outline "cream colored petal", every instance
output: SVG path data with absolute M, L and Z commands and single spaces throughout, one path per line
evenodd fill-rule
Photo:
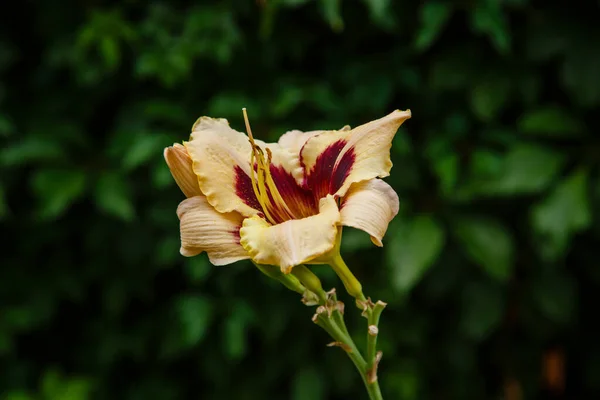
M 379 178 L 352 184 L 342 202 L 340 212 L 342 225 L 348 226 L 363 230 L 370 235 L 373 243 L 379 247 L 383 246 L 382 241 L 390 222 L 397 214 L 399 210 L 399 200 L 398 196 L 391 186 Z
M 180 220 L 181 246 L 181 254 L 185 256 L 194 256 L 203 252 L 207 252 L 210 262 L 215 265 L 226 265 L 236 261 L 250 258 L 250 256 L 239 243 L 239 230 L 242 225 L 244 217 L 238 213 L 234 212 L 223 214 L 216 211 L 208 202 L 204 196 L 195 196 L 182 201 L 177 210 L 177 214 Z
M 397 110 L 384 117 L 357 127 L 349 131 L 330 131 L 314 136 L 306 142 L 301 152 L 301 156 L 310 183 L 310 176 L 314 174 L 319 175 L 311 185 L 318 188 L 325 179 L 331 179 L 328 192 L 337 196 L 343 196 L 348 190 L 351 184 L 357 182 L 375 178 L 388 176 L 392 165 L 390 158 L 390 150 L 393 138 L 401 124 L 412 115 L 410 110 L 404 111 Z
M 293 177 L 299 185 L 302 185 L 304 181 L 304 169 L 301 164 L 299 152 L 294 152 L 278 143 L 267 143 L 260 140 L 255 140 L 255 143 L 266 152 L 267 147 L 271 151 L 272 157 L 272 165 L 276 167 L 281 167 Z
M 251 146 L 246 135 L 230 128 L 227 120 L 201 117 L 193 126 L 190 142 L 184 144 L 193 162 L 193 170 L 197 176 L 200 188 L 209 202 L 218 212 L 225 213 L 235 211 L 245 216 L 251 216 L 257 214 L 260 208 L 253 191 L 249 175 L 250 171 L 250 162 Z
M 293 130 L 285 133 L 279 138 L 278 143 L 281 146 L 290 150 L 295 153 L 299 154 L 302 148 L 307 141 L 312 137 L 328 131 L 324 130 L 309 131 L 305 132 L 298 130 Z M 351 129 L 350 126 L 346 125 L 339 130 L 342 131 L 348 131 Z
M 337 204 L 332 195 L 321 200 L 319 207 L 319 214 L 298 220 L 291 220 L 275 225 L 271 225 L 257 216 L 244 220 L 243 226 L 240 232 L 240 241 L 242 245 L 250 254 L 255 262 L 263 264 L 278 265 L 284 273 L 289 273 L 294 266 L 307 262 L 329 251 L 333 248 L 340 219 L 340 215 Z
M 293 152 L 300 154 L 301 149 L 308 139 L 325 131 L 321 130 L 304 132 L 299 130 L 293 130 L 285 133 L 279 138 L 278 143 L 281 146 L 288 149 Z
M 174 179 L 186 197 L 190 197 L 202 195 L 198 182 L 198 180 L 192 169 L 192 161 L 187 151 L 183 145 L 177 143 L 170 147 L 165 148 L 164 153 L 164 157 L 167 164 Z

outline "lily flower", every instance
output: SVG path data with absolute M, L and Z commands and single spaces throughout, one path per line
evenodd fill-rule
M 190 140 L 165 149 L 164 157 L 176 182 L 186 197 L 177 208 L 180 225 L 182 255 L 190 257 L 206 251 L 212 264 L 223 265 L 247 258 L 258 264 L 278 266 L 285 275 L 301 264 L 329 263 L 338 249 L 342 225 L 357 228 L 367 232 L 375 245 L 382 246 L 382 239 L 392 218 L 398 213 L 399 199 L 394 190 L 380 178 L 388 176 L 391 168 L 390 151 L 392 140 L 399 126 L 412 115 L 409 111 L 395 111 L 384 117 L 350 129 L 303 132 L 295 130 L 283 134 L 277 143 L 267 143 L 254 139 L 244 110 L 247 135 L 231 128 L 227 120 L 202 117 L 193 125 Z

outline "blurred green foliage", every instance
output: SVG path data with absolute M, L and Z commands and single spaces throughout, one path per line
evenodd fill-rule
M 247 262 L 224 268 L 211 267 L 205 256 L 188 259 L 180 257 L 176 208 L 182 197 L 163 161 L 162 148 L 187 138 L 191 125 L 200 114 L 226 118 L 242 131 L 241 107 L 248 107 L 256 136 L 272 140 L 288 129 L 336 128 L 363 123 L 397 109 L 411 108 L 414 116 L 399 131 L 392 149 L 394 167 L 389 180 L 401 197 L 401 213 L 391 224 L 382 249 L 374 248 L 365 233 L 346 229 L 343 246 L 345 257 L 371 297 L 389 302 L 381 322 L 381 386 L 388 399 L 444 399 L 525 398 L 594 398 L 600 394 L 600 348 L 595 303 L 600 296 L 598 253 L 600 197 L 598 117 L 600 102 L 600 32 L 597 1 L 563 4 L 517 0 L 432 1 L 420 2 L 381 0 L 288 0 L 196 2 L 78 2 L 13 2 L 0 16 L 0 227 L 5 244 L 0 259 L 0 396 L 1 400 L 174 399 L 282 399 L 305 400 L 363 398 L 362 383 L 341 350 L 326 348 L 327 336 L 309 321 L 313 311 L 299 303 L 297 296 L 263 277 Z M 342 287 L 326 267 L 314 267 L 328 287 Z M 566 365 L 554 375 L 546 373 L 550 353 Z M 364 328 L 364 320 L 350 316 L 350 326 Z

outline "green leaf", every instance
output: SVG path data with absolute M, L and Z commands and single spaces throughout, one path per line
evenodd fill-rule
M 146 163 L 153 158 L 157 158 L 162 156 L 162 150 L 164 147 L 164 136 L 150 133 L 138 135 L 138 140 L 136 140 L 128 147 L 126 152 L 123 157 L 122 162 L 123 167 L 127 170 L 132 170 Z
M 420 26 L 414 43 L 416 50 L 423 51 L 430 47 L 441 32 L 452 14 L 453 8 L 453 4 L 449 2 L 434 1 L 430 1 L 424 3 L 420 8 Z
M 540 16 L 543 18 L 532 19 L 528 26 L 528 30 L 525 41 L 526 47 L 525 53 L 529 59 L 537 61 L 544 61 L 562 54 L 569 46 L 570 34 L 571 28 L 567 19 L 554 16 L 546 12 Z
M 507 155 L 504 161 L 503 173 L 498 180 L 483 184 L 483 190 L 490 193 L 511 195 L 512 194 L 523 194 L 539 192 L 548 186 L 559 173 L 563 166 L 565 161 L 564 155 L 540 146 L 519 143 L 514 146 Z
M 195 256 L 197 257 L 193 257 L 185 258 L 184 263 L 184 270 L 185 274 L 192 283 L 199 283 L 203 282 L 210 273 L 213 267 L 208 261 L 206 257 Z
M 252 309 L 243 303 L 237 303 L 225 322 L 225 333 L 223 337 L 225 353 L 233 360 L 237 360 L 243 357 L 247 350 L 247 331 L 249 323 L 254 319 L 254 315 Z
M 295 377 L 292 386 L 292 400 L 320 400 L 325 399 L 323 380 L 321 374 L 313 367 L 308 367 L 300 370 Z
M 48 369 L 44 374 L 42 378 L 41 387 L 41 391 L 44 397 L 48 399 L 53 399 L 57 397 L 61 393 L 63 386 L 62 377 L 60 373 L 55 369 Z
M 386 247 L 387 264 L 392 268 L 392 277 L 391 284 L 399 291 L 408 293 L 418 282 L 430 266 L 435 262 L 441 251 L 445 242 L 445 232 L 431 216 L 419 216 L 410 221 L 406 221 L 397 231 L 392 234 Z
M 395 136 L 393 141 L 392 146 L 393 151 L 400 155 L 409 155 L 412 150 L 412 143 L 405 128 L 401 126 L 398 130 Z
M 459 172 L 459 158 L 457 153 L 450 153 L 434 159 L 433 167 L 439 179 L 439 185 L 442 193 L 449 194 L 455 186 L 458 180 Z
M 281 0 L 281 3 L 284 5 L 294 6 L 294 7 L 303 5 L 312 1 L 313 0 Z
M 7 137 L 13 134 L 15 130 L 15 128 L 11 118 L 4 114 L 0 113 L 0 137 Z
M 563 270 L 553 270 L 545 272 L 540 276 L 532 280 L 532 297 L 542 312 L 545 317 L 558 324 L 567 324 L 573 320 L 577 299 L 577 290 L 574 279 Z
M 12 391 L 3 395 L 2 400 L 34 400 L 37 398 L 36 397 L 24 391 Z
M 411 400 L 416 400 L 420 398 L 419 394 L 422 383 L 423 376 L 415 361 L 401 361 L 398 363 L 394 363 L 393 370 L 388 372 L 389 376 L 387 385 L 391 394 L 393 394 L 392 398 L 396 399 Z
M 373 244 L 370 239 L 369 235 L 360 230 L 348 227 L 344 227 L 343 234 L 343 239 L 341 245 L 341 249 L 342 253 L 360 251 L 368 248 L 372 248 Z
M 35 136 L 27 136 L 18 142 L 10 144 L 0 150 L 0 165 L 7 166 L 21 166 L 36 162 L 60 160 L 66 157 L 61 145 L 55 138 L 50 137 L 46 138 Z
M 54 369 L 46 371 L 42 379 L 41 390 L 45 399 L 50 400 L 85 400 L 89 398 L 89 393 L 91 389 L 91 384 L 87 379 L 79 378 L 64 378 L 59 372 Z
M 555 107 L 544 107 L 524 114 L 518 121 L 518 128 L 520 132 L 532 135 L 556 137 L 568 137 L 581 134 L 585 128 L 583 124 L 561 108 Z
M 280 93 L 276 96 L 274 100 L 275 100 L 271 106 L 271 111 L 272 115 L 279 118 L 287 116 L 294 111 L 299 104 L 304 100 L 304 92 L 302 88 L 295 86 L 289 85 L 285 85 L 282 89 Z
M 475 31 L 487 34 L 498 51 L 502 54 L 507 54 L 510 49 L 510 36 L 503 11 L 499 2 L 491 0 L 477 2 L 475 8 L 471 13 L 471 23 Z
M 101 175 L 96 184 L 94 199 L 98 208 L 109 214 L 117 217 L 126 221 L 130 221 L 134 218 L 135 214 L 134 206 L 131 197 L 130 189 L 123 176 L 113 172 L 106 172 Z
M 498 114 L 506 104 L 510 93 L 510 85 L 507 80 L 497 76 L 495 76 L 475 86 L 471 92 L 470 100 L 472 110 L 479 119 L 485 122 L 491 121 L 497 118 Z
M 208 299 L 199 295 L 186 295 L 180 297 L 175 304 L 182 336 L 181 335 L 182 344 L 186 347 L 192 347 L 198 344 L 205 337 L 212 318 L 212 305 Z
M 158 242 L 155 248 L 155 264 L 162 266 L 169 266 L 173 264 L 180 256 L 179 250 L 180 248 L 180 238 L 176 235 L 172 235 L 164 238 Z
M 590 108 L 600 104 L 600 74 L 597 73 L 600 69 L 600 55 L 597 50 L 600 46 L 600 42 L 596 38 L 600 36 L 597 32 L 580 32 L 575 45 L 570 47 L 567 53 L 562 72 L 562 80 L 565 86 L 570 93 L 572 99 L 582 106 Z
M 341 14 L 340 6 L 341 0 L 320 0 L 321 11 L 325 19 L 331 27 L 333 31 L 338 32 L 342 31 L 344 27 L 344 23 Z
M 394 24 L 393 15 L 390 11 L 391 0 L 362 0 L 366 4 L 369 9 L 370 18 L 376 23 L 377 23 L 379 28 L 391 28 Z
M 533 207 L 531 213 L 531 223 L 538 237 L 538 246 L 542 256 L 549 260 L 553 260 L 562 255 L 566 249 L 572 234 L 585 230 L 591 225 L 592 218 L 588 188 L 588 172 L 581 169 L 572 174 L 555 187 L 549 195 Z
M 83 171 L 73 170 L 40 170 L 33 175 L 32 182 L 32 189 L 37 196 L 39 201 L 40 217 L 46 219 L 51 219 L 56 218 L 63 214 L 71 204 L 81 197 L 84 193 L 86 182 L 86 176 Z
M 473 77 L 478 75 L 480 71 L 473 66 L 480 62 L 478 48 L 469 43 L 461 45 L 447 48 L 444 52 L 437 56 L 433 63 L 429 72 L 429 85 L 431 90 L 441 91 L 444 90 L 456 90 L 463 89 L 471 84 Z
M 502 224 L 495 220 L 484 217 L 462 217 L 454 221 L 453 228 L 458 240 L 466 254 L 470 258 L 492 277 L 498 280 L 503 281 L 507 280 L 511 273 L 513 267 L 514 249 L 515 245 L 511 234 Z
M 118 65 L 120 61 L 121 56 L 118 41 L 111 37 L 103 37 L 100 41 L 100 49 L 104 59 L 105 65 L 111 70 L 115 69 Z
M 2 220 L 8 213 L 8 208 L 6 200 L 5 192 L 3 184 L 0 181 L 0 220 Z
M 460 323 L 461 330 L 470 338 L 479 341 L 483 340 L 490 335 L 500 322 L 504 313 L 505 301 L 502 291 L 495 286 L 487 284 L 475 282 L 470 282 L 462 289 L 462 313 Z
M 236 92 L 220 92 L 211 99 L 207 111 L 207 115 L 213 115 L 225 118 L 236 117 L 241 119 L 241 112 L 242 108 L 248 107 L 248 113 L 250 118 L 259 118 L 262 114 L 262 108 L 257 103 L 252 101 L 247 95 Z

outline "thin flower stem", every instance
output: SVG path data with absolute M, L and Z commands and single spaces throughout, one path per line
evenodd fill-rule
M 342 313 L 337 307 L 328 310 L 326 306 L 322 306 L 317 309 L 317 313 L 314 321 L 326 331 L 334 340 L 333 345 L 340 347 L 344 350 L 354 364 L 362 379 L 370 399 L 371 400 L 383 400 L 379 385 L 377 380 L 371 381 L 369 364 L 365 359 L 358 349 L 347 330 Z M 333 293 L 334 304 L 338 303 Z
M 297 266 L 293 269 L 291 274 L 297 278 L 304 286 L 307 289 L 316 295 L 318 299 L 318 303 L 324 306 L 327 300 L 327 296 L 318 277 L 307 267 L 301 264 Z
M 342 281 L 348 293 L 359 301 L 365 301 L 366 299 L 362 291 L 362 286 L 356 277 L 352 273 L 348 267 L 339 253 L 337 253 L 328 260 L 331 267 Z
M 380 316 L 387 303 L 379 301 L 373 305 L 369 300 L 367 306 L 367 318 L 368 322 L 367 343 L 367 361 L 368 381 L 373 382 L 377 381 L 377 368 L 381 357 L 381 353 L 378 354 L 377 349 L 377 340 L 379 332 L 379 327 L 378 327 Z

